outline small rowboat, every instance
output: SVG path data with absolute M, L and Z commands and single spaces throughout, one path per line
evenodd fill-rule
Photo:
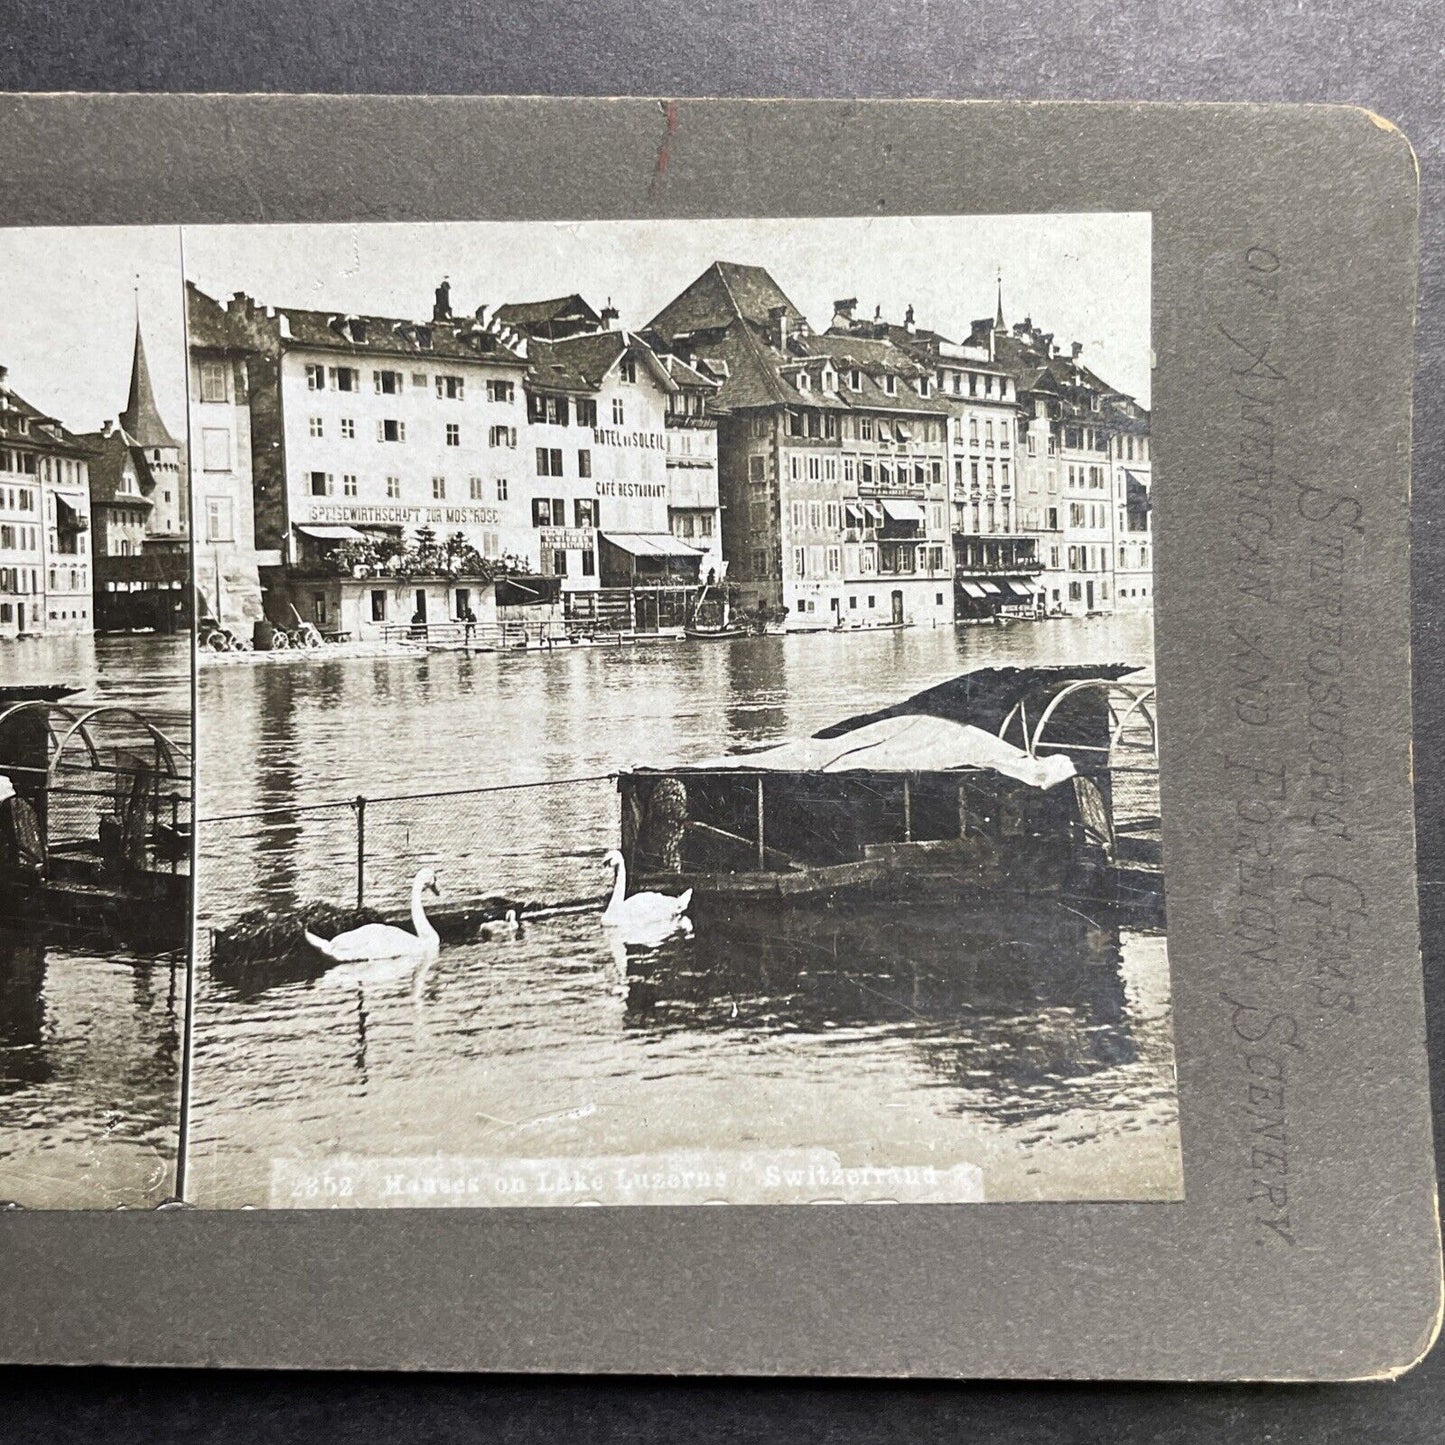
M 746 636 L 748 629 L 733 625 L 718 627 L 695 626 L 689 625 L 683 630 L 688 638 L 707 640 L 726 640 Z

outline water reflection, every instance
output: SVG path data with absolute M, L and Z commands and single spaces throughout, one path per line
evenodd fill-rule
M 445 891 L 518 897 L 597 895 L 597 910 L 527 922 L 522 934 L 449 945 L 419 976 L 352 977 L 307 958 L 243 974 L 205 969 L 198 998 L 192 1119 L 198 1203 L 265 1203 L 272 1159 L 445 1154 L 570 1157 L 726 1146 L 849 1148 L 889 1140 L 921 1157 L 985 1159 L 991 1197 L 1169 1197 L 1179 1188 L 1164 938 L 1053 903 L 1004 914 L 933 909 L 755 915 L 700 927 L 696 939 L 620 955 L 598 923 L 605 878 L 598 859 L 618 834 L 616 789 L 605 781 L 579 790 L 520 790 L 490 802 L 367 807 L 368 881 L 382 903 L 400 908 L 417 859 L 435 862 Z M 272 819 L 203 828 L 202 920 L 218 923 L 260 906 L 287 920 L 303 898 L 354 901 L 355 835 L 351 809 L 307 811 L 306 804 L 355 796 L 547 781 L 702 756 L 804 734 L 986 664 L 1150 659 L 1148 619 L 1130 617 L 1000 629 L 746 639 L 715 645 L 662 644 L 521 657 L 493 655 L 291 663 L 201 673 L 202 816 L 275 805 Z
M 0 1197 L 38 1208 L 137 1206 L 159 1203 L 173 1191 L 179 1124 L 180 1063 L 185 987 L 185 963 L 94 951 L 83 945 L 62 947 L 34 934 L 0 928 Z M 0 646 L 0 685 L 56 683 L 79 689 L 73 704 L 124 704 L 144 714 L 185 748 L 190 747 L 191 693 L 190 644 L 187 636 L 125 635 L 54 637 Z
M 158 1203 L 172 1191 L 179 1119 L 178 1100 L 185 968 L 176 962 L 97 955 L 55 947 L 37 936 L 0 929 L 0 1196 L 33 1207 L 101 1207 Z
M 46 1082 L 51 1076 L 51 1063 L 42 1046 L 45 1017 L 44 984 L 46 961 L 45 946 L 38 938 L 0 933 L 0 1094 L 14 1093 L 29 1086 Z
M 1156 1033 L 1165 1014 L 1132 1007 L 1125 981 L 1125 949 L 1143 959 L 1156 941 L 1161 965 L 1163 936 L 1121 932 L 1113 917 L 1087 918 L 1064 904 L 1043 903 L 1002 916 L 933 908 L 846 913 L 788 910 L 705 929 L 693 940 L 675 939 L 655 950 L 612 951 L 612 987 L 626 999 L 625 1027 L 650 1033 L 731 1032 L 755 1041 L 789 1033 L 905 1038 L 950 1095 L 951 1110 L 986 1109 L 1000 1120 L 1019 1121 L 1055 1109 L 1059 1089 L 1109 1108 L 1132 1096 L 1126 1072 L 1157 1047 Z M 1105 1089 L 1091 1092 L 1086 1083 L 1098 1075 L 1109 1075 Z M 1159 1082 L 1152 1067 L 1145 1070 L 1147 1089 Z

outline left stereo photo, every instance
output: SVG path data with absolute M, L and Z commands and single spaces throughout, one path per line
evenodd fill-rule
M 192 829 L 192 587 L 180 234 L 175 228 L 0 229 L 0 275 L 8 302 L 0 313 L 0 1204 L 43 1209 L 153 1207 L 179 1195 L 182 1071 L 189 981 Z

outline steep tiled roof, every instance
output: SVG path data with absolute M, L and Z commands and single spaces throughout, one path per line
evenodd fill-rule
M 675 381 L 682 387 L 705 389 L 710 392 L 715 392 L 719 385 L 714 379 L 701 373 L 676 355 L 667 354 L 659 357 L 663 364 Z
M 193 349 L 221 350 L 230 349 L 248 349 L 263 341 L 275 345 L 275 327 L 262 308 L 255 308 L 243 318 L 227 311 L 226 307 L 188 280 L 185 286 L 188 342 Z M 267 333 L 264 338 L 257 334 L 261 329 Z
M 700 364 L 727 369 L 714 403 L 717 408 L 725 411 L 785 405 L 799 401 L 796 391 L 783 383 L 777 375 L 776 364 L 780 357 L 762 344 L 746 324 L 738 321 L 722 335 L 704 346 L 697 354 Z
M 188 314 L 192 344 L 203 347 L 289 346 L 386 357 L 496 361 L 521 367 L 524 358 L 489 328 L 469 317 L 440 321 L 417 322 L 398 318 L 288 307 L 264 308 L 245 296 L 225 307 L 187 282 Z
M 121 482 L 128 464 L 135 474 L 138 487 L 144 485 L 148 478 L 146 472 L 136 464 L 133 449 L 140 444 L 119 427 L 107 434 L 96 432 L 83 434 L 76 438 L 90 450 L 88 473 L 92 506 L 96 507 L 115 503 L 149 509 L 153 501 L 141 492 L 122 491 Z
M 85 451 L 78 437 L 68 431 L 55 419 L 42 412 L 14 391 L 0 383 L 0 397 L 5 398 L 0 410 L 0 444 L 22 444 L 41 451 L 79 456 Z
M 422 322 L 372 315 L 355 315 L 282 306 L 275 309 L 282 336 L 291 346 L 410 358 L 484 360 L 522 364 L 522 357 L 495 334 L 473 318 Z
M 678 335 L 723 330 L 734 320 L 742 319 L 760 328 L 769 323 L 769 312 L 775 307 L 784 307 L 791 326 L 806 320 L 764 268 L 716 260 L 708 269 L 653 318 L 646 329 L 656 331 L 669 341 Z
M 628 348 L 630 338 L 623 332 L 603 331 L 556 341 L 533 339 L 528 346 L 528 383 L 541 388 L 568 391 L 597 391 L 608 372 Z
M 840 366 L 855 365 L 863 369 L 910 379 L 930 374 L 929 370 L 888 340 L 826 334 L 807 338 L 804 344 L 810 354 L 830 356 Z
M 719 410 L 730 411 L 781 406 L 804 406 L 821 410 L 874 411 L 913 414 L 948 415 L 948 404 L 939 396 L 920 397 L 915 387 L 917 379 L 931 374 L 887 342 L 853 337 L 803 336 L 786 354 L 764 343 L 747 323 L 735 322 L 723 335 L 700 345 L 696 354 L 700 365 L 726 363 L 728 373 L 714 404 Z M 840 374 L 858 368 L 860 385 L 856 390 L 842 383 L 849 378 L 841 374 L 836 391 L 822 391 L 819 381 L 825 359 Z M 881 379 L 889 374 L 897 378 L 895 394 L 888 394 Z M 801 371 L 808 372 L 811 384 L 805 392 L 795 384 Z
M 880 321 L 860 321 L 854 323 L 853 328 L 830 327 L 826 334 L 832 336 L 884 340 L 917 356 L 932 354 L 940 343 L 948 343 L 949 339 L 940 333 L 922 328 L 911 329 L 907 326 L 895 323 Z
M 596 326 L 601 319 L 580 294 L 574 293 L 567 296 L 532 302 L 505 303 L 495 308 L 494 315 L 500 323 L 520 329 L 536 324 L 554 321 L 565 316 L 578 316 Z
M 142 335 L 139 317 L 137 317 L 134 342 L 133 361 L 128 400 L 125 410 L 120 415 L 120 423 L 138 444 L 147 448 L 178 449 L 179 444 L 169 431 L 160 415 L 154 396 Z

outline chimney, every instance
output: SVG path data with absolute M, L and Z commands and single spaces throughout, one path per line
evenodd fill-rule
M 108 438 L 111 436 L 114 424 L 110 418 L 102 422 L 101 433 L 102 438 Z
M 910 303 L 906 309 L 904 321 L 904 325 L 905 331 L 911 334 L 915 328 L 915 313 L 913 305 Z
M 857 298 L 846 298 L 834 300 L 834 312 L 832 325 L 835 329 L 844 330 L 851 330 L 854 323 L 854 312 L 857 305 Z
M 789 331 L 788 318 L 788 310 L 786 306 L 778 305 L 769 309 L 769 341 L 779 351 L 787 352 Z
M 0 385 L 3 385 L 6 381 L 8 377 L 8 367 L 0 365 Z
M 1083 343 L 1078 341 L 1073 341 L 1071 348 L 1072 358 L 1076 363 L 1083 349 Z
M 449 278 L 444 277 L 441 283 L 436 287 L 434 299 L 433 320 L 437 322 L 451 319 L 452 313 L 450 295 L 450 285 Z
M 600 313 L 601 324 L 604 330 L 610 330 L 619 317 L 619 313 L 612 303 L 612 299 L 609 295 L 607 304 Z
M 246 311 L 249 299 L 244 291 L 235 291 L 227 303 L 226 309 L 228 314 L 235 315 Z

